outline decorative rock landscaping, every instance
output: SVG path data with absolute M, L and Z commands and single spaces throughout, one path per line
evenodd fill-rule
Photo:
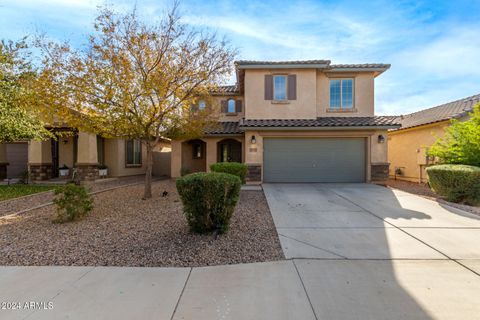
M 66 265 L 89 266 L 200 266 L 280 260 L 284 258 L 269 209 L 262 191 L 241 191 L 240 200 L 233 215 L 229 231 L 215 240 L 213 235 L 197 235 L 190 233 L 182 210 L 182 206 L 173 181 L 166 180 L 153 183 L 153 199 L 141 200 L 143 192 L 143 185 L 132 186 L 104 192 L 94 196 L 95 208 L 89 215 L 75 222 L 60 224 L 51 223 L 56 211 L 53 206 L 33 210 L 18 216 L 0 218 L 0 265 Z M 164 191 L 168 192 L 168 196 L 162 197 Z

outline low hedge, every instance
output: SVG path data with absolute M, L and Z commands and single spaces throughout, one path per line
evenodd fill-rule
M 430 187 L 438 194 L 445 198 L 447 201 L 456 202 L 463 202 L 472 205 L 476 205 L 480 204 L 480 167 L 464 165 L 457 165 L 450 164 L 446 165 L 437 165 L 426 168 Z
M 233 213 L 239 198 L 241 183 L 240 179 L 233 175 L 224 173 L 212 172 L 210 173 L 193 173 L 177 179 L 176 186 L 182 200 L 184 213 L 191 230 L 198 233 L 204 233 L 214 231 L 222 234 L 228 230 L 230 219 Z
M 215 163 L 210 166 L 211 171 L 215 172 L 219 172 L 228 173 L 236 176 L 240 178 L 243 185 L 244 183 L 245 185 L 245 181 L 247 173 L 247 166 L 244 164 L 236 162 L 218 162 L 220 163 Z

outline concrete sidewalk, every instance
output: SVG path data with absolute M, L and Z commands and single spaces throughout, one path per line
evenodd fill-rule
M 43 302 L 46 308 L 39 310 L 0 310 L 0 319 L 230 319 L 445 319 L 473 319 L 480 314 L 479 296 L 480 290 L 480 277 L 454 262 L 445 260 L 420 261 L 352 260 L 326 260 L 303 259 L 277 262 L 196 268 L 160 268 L 52 267 L 0 267 L 0 301 L 5 302 L 18 302 L 24 307 L 25 302 Z M 480 270 L 480 261 L 465 262 L 473 269 Z

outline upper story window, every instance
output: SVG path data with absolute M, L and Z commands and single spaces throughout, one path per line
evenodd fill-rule
M 330 109 L 353 109 L 353 79 L 331 79 L 330 82 Z
M 141 141 L 139 140 L 127 140 L 126 143 L 126 166 L 141 166 L 142 164 L 141 153 Z
M 236 112 L 235 105 L 235 100 L 233 99 L 229 99 L 227 102 L 227 113 L 234 113 Z
M 206 106 L 206 104 L 204 100 L 200 100 L 198 103 L 198 106 L 199 110 L 205 110 Z
M 273 78 L 274 100 L 280 101 L 285 100 L 287 100 L 287 76 L 285 75 L 274 75 Z

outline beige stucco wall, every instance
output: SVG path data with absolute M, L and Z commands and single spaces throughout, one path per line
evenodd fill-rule
M 317 117 L 315 108 L 316 96 L 316 69 L 294 69 L 272 70 L 253 69 L 245 71 L 245 118 L 250 119 L 313 119 Z M 296 74 L 297 90 L 297 99 L 288 101 L 287 103 L 276 103 L 269 100 L 264 100 L 264 83 L 266 74 Z
M 171 177 L 177 177 L 181 176 L 182 164 L 182 158 L 185 157 L 183 163 L 187 162 L 189 164 L 193 164 L 192 159 L 192 151 L 191 147 L 185 144 L 181 144 L 186 141 L 177 140 L 173 140 L 171 144 Z M 206 143 L 206 148 L 205 159 L 203 159 L 195 160 L 199 163 L 204 160 L 205 162 L 206 171 L 209 172 L 211 164 L 217 163 L 218 156 L 217 151 L 217 143 L 223 140 L 227 139 L 231 139 L 236 140 L 242 143 L 242 162 L 245 162 L 245 157 L 244 138 L 235 136 L 230 137 L 228 136 L 224 136 L 222 137 L 205 137 L 201 139 L 197 139 Z
M 160 142 L 154 147 L 153 164 L 153 176 L 161 176 L 165 175 L 170 176 L 171 172 L 171 142 Z
M 78 147 L 77 160 L 77 164 L 98 164 L 97 149 L 97 138 L 96 134 L 85 132 L 78 132 Z
M 448 120 L 440 123 L 402 130 L 389 132 L 388 145 L 388 159 L 390 163 L 390 176 L 394 178 L 395 168 L 402 167 L 404 174 L 396 178 L 416 182 L 426 182 L 425 166 L 424 164 L 426 148 L 430 146 L 436 141 L 436 136 L 444 136 L 444 130 L 449 124 Z
M 142 144 L 142 165 L 137 167 L 126 167 L 125 163 L 126 163 L 125 149 L 126 147 L 125 139 L 105 139 L 105 163 L 108 168 L 108 172 L 109 176 L 116 177 L 133 175 L 144 174 L 146 170 L 146 148 Z
M 366 140 L 366 151 L 367 157 L 366 162 L 367 166 L 366 171 L 368 181 L 370 181 L 371 172 L 370 168 L 370 164 L 381 163 L 385 163 L 389 160 L 387 159 L 388 147 L 387 134 L 386 130 L 369 131 L 365 130 L 366 131 L 247 131 L 245 134 L 245 163 L 250 164 L 259 164 L 263 166 L 263 139 L 270 137 L 355 137 L 364 137 Z M 385 139 L 385 143 L 378 143 L 378 134 L 384 135 Z M 255 136 L 256 144 L 250 142 L 253 135 Z
M 64 164 L 65 165 L 71 169 L 74 165 L 74 144 L 73 142 L 74 138 L 72 137 L 65 137 L 63 138 L 59 138 L 59 165 L 61 168 Z
M 317 98 L 316 104 L 317 110 L 317 116 L 322 117 L 343 116 L 347 117 L 352 116 L 374 116 L 374 73 L 326 73 L 318 70 L 317 75 L 317 84 L 316 82 Z M 354 106 L 355 112 L 333 112 L 329 111 L 330 103 L 330 79 L 334 78 L 353 78 L 354 84 Z
M 41 141 L 37 141 L 31 140 L 28 144 L 28 160 L 29 164 L 52 164 L 51 144 L 51 140 Z

